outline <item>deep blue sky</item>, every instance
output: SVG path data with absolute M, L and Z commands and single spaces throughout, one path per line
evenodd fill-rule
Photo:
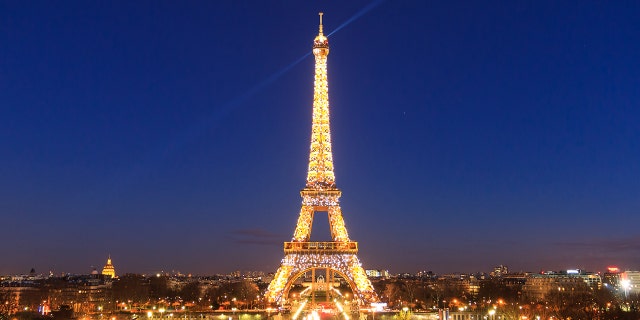
M 180 270 L 188 273 L 209 274 L 243 270 L 275 271 L 283 255 L 282 242 L 291 239 L 300 207 L 299 191 L 305 184 L 309 144 L 314 60 L 310 55 L 289 69 L 285 69 L 310 51 L 317 29 L 317 11 L 325 11 L 325 30 L 330 33 L 359 12 L 365 13 L 330 37 L 329 78 L 334 156 L 338 188 L 343 189 L 342 208 L 351 238 L 360 242 L 360 256 L 365 268 L 384 268 L 396 273 L 429 270 L 440 272 L 489 271 L 492 266 L 505 263 L 513 270 L 565 269 L 570 267 L 599 270 L 612 263 L 624 269 L 640 269 L 640 6 L 637 1 L 387 1 L 363 11 L 372 1 L 28 1 L 1 1 L 0 14 L 0 274 L 39 271 L 86 273 L 92 265 L 101 268 L 110 253 L 118 273 Z M 329 239 L 325 214 L 316 217 L 313 238 Z

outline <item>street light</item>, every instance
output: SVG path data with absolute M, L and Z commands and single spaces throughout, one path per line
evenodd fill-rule
M 625 298 L 628 298 L 628 291 L 630 287 L 630 280 L 628 279 L 622 279 L 620 282 L 622 287 L 623 287 L 625 294 Z
M 411 318 L 411 314 L 408 307 L 404 306 L 406 307 L 403 307 L 401 312 L 400 313 L 400 317 L 398 317 L 402 320 L 409 320 Z
M 384 309 L 387 305 L 386 303 L 382 303 L 379 302 L 375 303 L 371 303 L 372 316 L 372 320 L 375 320 L 375 312 L 378 311 L 383 311 Z

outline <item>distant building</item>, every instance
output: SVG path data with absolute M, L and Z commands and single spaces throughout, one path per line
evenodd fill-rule
M 416 275 L 417 277 L 425 279 L 431 279 L 435 277 L 434 273 L 431 271 L 419 271 Z
M 533 299 L 542 300 L 552 291 L 565 292 L 589 291 L 591 289 L 600 289 L 602 282 L 600 275 L 580 270 L 567 270 L 559 272 L 545 272 L 541 274 L 533 274 L 526 278 L 526 282 L 522 288 L 523 295 L 527 296 Z
M 464 291 L 465 292 L 474 297 L 477 296 L 480 290 L 480 282 L 478 278 L 474 275 L 470 275 L 469 278 L 463 279 L 461 280 L 461 284 Z
M 607 268 L 607 273 L 606 271 L 603 275 L 603 284 L 611 288 L 616 289 L 620 287 L 620 281 L 621 273 L 619 269 L 619 268 L 612 266 Z
M 115 269 L 112 263 L 110 256 L 109 255 L 107 262 L 102 271 L 102 275 L 113 278 L 117 277 L 116 276 Z
M 389 277 L 389 271 L 387 270 L 366 270 L 365 273 L 366 273 L 368 277 L 387 278 Z
M 271 272 L 270 272 L 263 276 L 262 278 L 262 282 L 267 283 L 269 283 L 274 279 L 275 273 Z
M 501 277 L 509 273 L 508 271 L 508 267 L 503 265 L 499 265 L 499 266 L 494 267 L 493 271 L 489 274 L 493 277 Z
M 620 284 L 622 289 L 627 293 L 640 293 L 640 271 L 626 271 L 620 274 Z

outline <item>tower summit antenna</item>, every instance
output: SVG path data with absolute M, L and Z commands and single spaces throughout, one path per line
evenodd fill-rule
M 323 26 L 322 22 L 323 12 L 319 12 L 320 23 L 319 26 L 319 34 L 322 35 L 323 33 Z

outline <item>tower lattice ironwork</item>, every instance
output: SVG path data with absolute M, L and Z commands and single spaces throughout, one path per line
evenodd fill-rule
M 281 304 L 285 302 L 289 291 L 294 281 L 306 272 L 322 269 L 340 274 L 349 284 L 355 297 L 360 304 L 378 300 L 371 284 L 357 256 L 358 243 L 350 239 L 343 218 L 339 202 L 341 191 L 336 187 L 331 144 L 327 72 L 327 58 L 329 51 L 328 38 L 323 34 L 322 13 L 320 13 L 319 34 L 314 38 L 313 53 L 315 57 L 315 72 L 311 140 L 308 170 L 305 188 L 301 190 L 302 206 L 292 240 L 284 243 L 285 256 L 267 290 L 266 296 L 269 301 Z M 309 241 L 315 212 L 327 212 L 332 241 L 322 242 Z

